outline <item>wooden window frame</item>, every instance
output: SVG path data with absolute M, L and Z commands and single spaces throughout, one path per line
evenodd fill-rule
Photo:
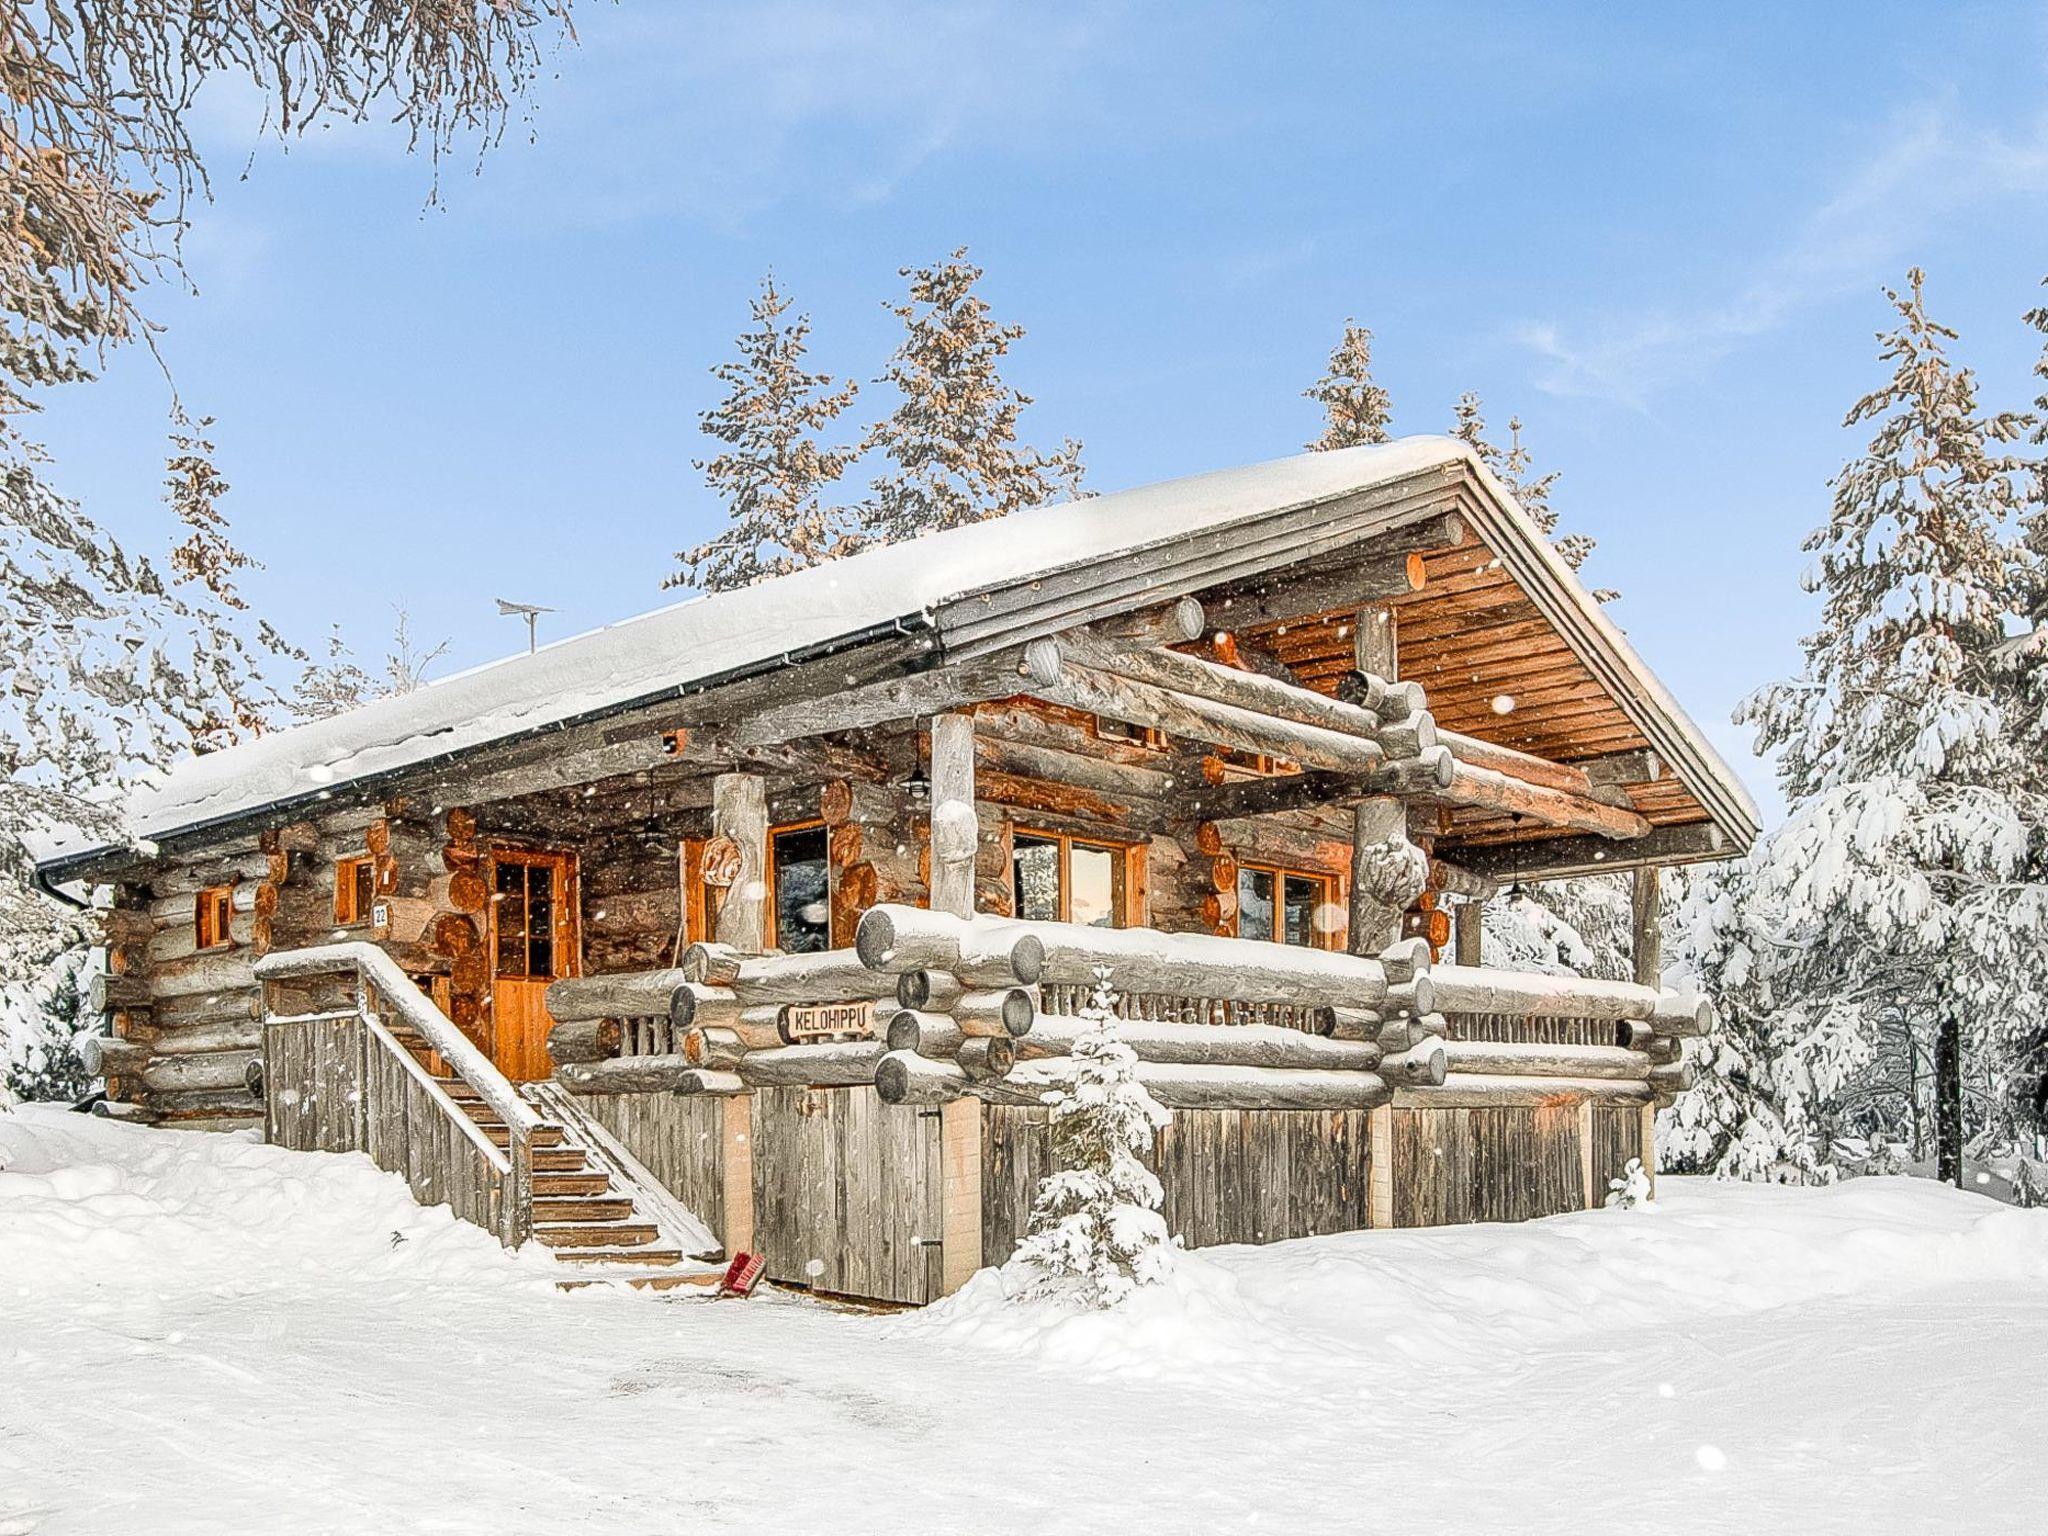
M 194 935 L 195 949 L 203 951 L 233 948 L 232 922 L 235 882 L 202 888 L 195 897 L 194 920 Z
M 822 829 L 826 834 L 827 899 L 829 904 L 836 885 L 836 875 L 830 855 L 830 829 L 822 817 L 809 817 L 786 823 L 770 825 L 765 835 L 763 851 L 763 873 L 766 890 L 763 928 L 765 945 L 772 949 L 780 947 L 778 924 L 779 915 L 778 878 L 775 854 L 776 839 L 784 834 Z M 831 947 L 830 925 L 828 920 L 827 931 L 827 948 Z
M 562 979 L 582 976 L 582 946 L 580 860 L 574 849 L 500 844 L 488 848 L 486 878 L 490 895 L 485 938 L 493 983 L 501 978 L 497 968 L 498 934 L 497 868 L 502 863 L 550 866 L 556 873 L 553 931 L 556 963 L 552 978 Z M 526 976 L 504 976 L 507 981 L 534 979 Z
M 1331 872 L 1258 860 L 1239 859 L 1238 864 L 1239 878 L 1248 873 L 1263 873 L 1272 876 L 1275 882 L 1274 899 L 1275 936 L 1269 942 L 1284 943 L 1285 881 L 1291 878 L 1314 882 L 1322 888 L 1323 896 L 1317 908 L 1343 905 L 1339 877 Z M 1339 950 L 1343 948 L 1345 933 L 1342 927 L 1326 932 L 1316 932 L 1314 944 L 1300 947 Z
M 1110 853 L 1121 859 L 1121 888 L 1118 901 L 1119 911 L 1115 928 L 1138 928 L 1146 926 L 1148 899 L 1146 876 L 1147 844 L 1088 834 L 1079 834 L 1023 825 L 1011 826 L 1012 855 L 1010 876 L 1014 901 L 1014 844 L 1020 838 L 1056 843 L 1059 849 L 1058 922 L 1072 922 L 1070 863 L 1072 848 L 1077 845 Z
M 375 861 L 373 856 L 366 852 L 338 857 L 334 863 L 333 918 L 335 927 L 345 927 L 369 924 L 372 919 L 372 911 L 359 906 L 357 895 L 359 872 L 367 868 L 371 874 L 370 907 L 375 908 Z

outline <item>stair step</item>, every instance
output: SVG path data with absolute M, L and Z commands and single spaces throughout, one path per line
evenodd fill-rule
M 594 1248 L 590 1249 L 556 1249 L 553 1255 L 560 1263 L 582 1265 L 615 1264 L 637 1267 L 664 1267 L 681 1263 L 684 1256 L 678 1248 Z
M 560 1224 L 564 1223 L 617 1221 L 629 1219 L 635 1213 L 632 1199 L 596 1192 L 597 1198 L 548 1198 L 549 1191 L 540 1187 L 540 1180 L 536 1177 L 533 1215 L 536 1223 Z
M 532 1150 L 532 1167 L 536 1173 L 577 1173 L 584 1169 L 586 1162 L 585 1154 L 582 1149 L 571 1147 L 543 1147 Z
M 536 1198 L 568 1197 L 599 1197 L 610 1193 L 609 1176 L 601 1171 L 544 1173 L 539 1171 L 541 1165 L 537 1154 L 533 1190 Z
M 703 1271 L 689 1270 L 663 1271 L 646 1271 L 623 1269 L 615 1273 L 607 1272 L 557 1280 L 558 1289 L 569 1291 L 587 1288 L 623 1286 L 639 1290 L 666 1291 L 687 1287 L 712 1288 L 722 1279 L 722 1270 Z
M 546 1246 L 557 1249 L 614 1248 L 655 1242 L 659 1235 L 658 1230 L 652 1223 L 613 1222 L 609 1223 L 541 1225 L 537 1220 L 532 1230 L 534 1238 Z
M 529 1144 L 537 1149 L 559 1146 L 563 1141 L 564 1135 L 562 1127 L 543 1124 L 533 1128 L 529 1137 Z M 509 1145 L 511 1137 L 509 1128 L 500 1123 L 479 1122 L 479 1127 L 494 1144 L 502 1148 Z

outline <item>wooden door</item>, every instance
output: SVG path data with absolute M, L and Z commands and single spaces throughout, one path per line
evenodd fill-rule
M 545 1009 L 545 989 L 554 979 L 580 974 L 574 854 L 502 847 L 491 850 L 492 1055 L 496 1066 L 515 1082 L 547 1078 L 552 1068 L 545 1041 L 552 1022 Z

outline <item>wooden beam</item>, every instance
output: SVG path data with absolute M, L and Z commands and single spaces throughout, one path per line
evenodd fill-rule
M 1174 691 L 1114 674 L 1062 662 L 1056 680 L 1023 690 L 1052 702 L 1134 724 L 1163 730 L 1169 735 L 1295 761 L 1306 767 L 1361 773 L 1377 767 L 1387 756 L 1377 742 L 1323 727 L 1278 719 L 1239 706 Z
M 1666 777 L 1663 762 L 1652 749 L 1638 749 L 1585 760 L 1574 765 L 1584 772 L 1590 784 L 1597 789 L 1658 782 Z
M 1499 772 L 1462 763 L 1455 768 L 1452 784 L 1440 797 L 1444 803 L 1523 816 L 1547 825 L 1594 833 L 1613 840 L 1639 839 L 1649 832 L 1652 824 L 1636 812 L 1579 795 L 1531 784 Z
M 1460 762 L 1476 767 L 1488 769 L 1531 784 L 1584 796 L 1592 795 L 1594 786 L 1588 774 L 1577 766 L 1556 763 L 1542 757 L 1465 734 L 1439 729 L 1438 738 Z
M 1477 901 L 1459 902 L 1454 913 L 1454 933 L 1453 956 L 1456 964 L 1478 968 L 1483 962 L 1483 904 Z
M 1371 796 L 1409 797 L 1448 791 L 1456 768 L 1449 754 L 1439 748 L 1416 759 L 1386 763 L 1364 774 L 1312 770 L 1299 774 L 1254 778 L 1217 785 L 1201 784 L 1185 791 L 1185 802 L 1200 819 L 1215 820 L 1282 814 L 1324 806 L 1343 806 Z
M 931 909 L 971 918 L 974 908 L 975 864 L 980 832 L 974 809 L 974 729 L 971 715 L 947 713 L 934 716 L 930 725 L 931 831 L 931 868 L 930 901 Z
M 957 710 L 960 706 L 1027 692 L 1033 683 L 1049 680 L 1026 671 L 1026 652 L 1010 649 L 968 662 L 865 684 L 821 698 L 805 698 L 769 706 L 733 722 L 724 734 L 733 746 L 758 746 L 840 731 L 864 729 L 892 722 Z
M 1460 862 L 1477 872 L 1498 878 L 1557 879 L 1633 868 L 1645 863 L 1672 864 L 1731 857 L 1739 852 L 1713 823 L 1701 822 L 1657 827 L 1625 844 L 1600 836 L 1550 837 L 1464 849 L 1459 855 Z

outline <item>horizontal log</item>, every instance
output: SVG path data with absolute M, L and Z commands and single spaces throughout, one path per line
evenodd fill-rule
M 747 1092 L 748 1084 L 735 1072 L 705 1068 L 698 1068 L 681 1075 L 673 1092 L 682 1096 L 704 1095 L 731 1097 Z
M 1188 812 L 1216 822 L 1273 815 L 1349 804 L 1361 799 L 1383 797 L 1406 799 L 1438 796 L 1450 788 L 1457 768 L 1449 751 L 1439 745 L 1406 759 L 1389 759 L 1363 774 L 1317 770 L 1252 778 L 1194 788 L 1183 798 Z
M 76 1052 L 87 1074 L 92 1077 L 125 1076 L 141 1071 L 156 1054 L 150 1045 L 132 1040 L 96 1035 L 87 1037 L 79 1042 Z
M 1114 1035 L 1145 1061 L 1164 1064 L 1239 1066 L 1269 1068 L 1369 1071 L 1377 1068 L 1383 1053 L 1375 1042 L 1333 1040 L 1276 1025 L 1212 1025 L 1130 1020 L 1117 1023 Z M 1046 1016 L 1017 1045 L 1019 1059 L 1031 1060 L 1070 1055 L 1075 1042 L 1096 1029 L 1092 1023 L 1074 1018 Z
M 1436 1007 L 1448 1013 L 1609 1021 L 1640 1020 L 1651 1023 L 1660 1033 L 1687 1036 L 1703 1032 L 1713 1020 L 1713 1010 L 1707 1001 L 1630 982 L 1496 970 L 1452 965 L 1432 968 Z
M 1114 674 L 1062 662 L 1057 680 L 1030 690 L 1037 697 L 1142 727 L 1163 730 L 1170 736 L 1291 760 L 1305 767 L 1363 773 L 1385 761 L 1387 755 L 1375 739 L 1283 720 L 1248 709 L 1136 681 Z
M 891 1017 L 886 1028 L 885 1043 L 889 1051 L 906 1051 L 932 1058 L 952 1058 L 968 1038 L 949 1015 L 904 1008 Z
M 260 1049 L 263 1025 L 245 1013 L 238 1019 L 202 1022 L 174 1027 L 161 1027 L 162 1021 L 153 1017 L 151 1026 L 130 1023 L 128 1038 L 131 1042 L 144 1044 L 156 1054 L 169 1055 L 201 1053 L 211 1051 Z
M 675 991 L 690 980 L 681 968 L 621 973 L 558 980 L 548 986 L 544 1002 L 549 1015 L 559 1022 L 607 1018 L 672 1016 Z
M 97 1015 L 119 1010 L 134 1010 L 148 1007 L 152 1000 L 152 990 L 148 980 L 141 975 L 96 973 L 90 977 L 87 987 L 87 1012 Z
M 956 1063 L 976 1082 L 997 1080 L 1006 1077 L 1014 1067 L 1017 1060 L 1016 1042 L 1006 1036 L 967 1039 L 963 1041 L 955 1057 Z
M 714 969 L 708 946 L 692 946 L 683 963 L 685 978 L 730 990 L 742 1005 L 855 1001 L 891 997 L 895 994 L 896 976 L 867 967 L 854 949 L 844 949 L 794 955 L 717 957 L 717 982 L 688 975 L 693 969 Z
M 686 1056 L 678 1055 L 628 1057 L 598 1063 L 569 1063 L 556 1068 L 555 1078 L 573 1092 L 591 1094 L 674 1092 L 688 1079 L 694 1081 L 698 1069 Z
M 963 1096 L 971 1081 L 966 1071 L 956 1061 L 933 1059 L 908 1051 L 887 1051 L 877 1062 L 874 1069 L 874 1084 L 877 1095 L 885 1104 L 932 1106 L 948 1103 Z
M 1472 767 L 1487 769 L 1530 784 L 1580 796 L 1590 796 L 1596 787 L 1584 770 L 1468 735 L 1440 729 L 1438 740 L 1448 747 L 1458 761 Z
M 1467 848 L 1460 853 L 1461 862 L 1478 873 L 1499 878 L 1545 880 L 1608 872 L 1647 864 L 1666 865 L 1725 858 L 1738 851 L 1718 826 L 1703 821 L 1660 826 L 1624 846 L 1599 836 L 1566 836 Z
M 734 1031 L 719 1029 L 695 1028 L 686 1032 L 681 1042 L 682 1052 L 693 1065 L 720 1070 L 733 1070 L 749 1049 Z
M 1002 919 L 964 919 L 951 914 L 894 904 L 871 907 L 858 921 L 855 948 L 865 965 L 894 974 L 920 969 L 944 970 L 968 983 L 984 986 L 1028 985 L 1039 980 L 1043 970 L 1043 945 L 1035 936 Z
M 748 1086 L 804 1086 L 821 1087 L 862 1085 L 874 1082 L 876 1065 L 888 1051 L 885 1044 L 880 1041 L 852 1042 L 785 1046 L 768 1050 L 749 1050 L 734 1068 Z
M 247 1050 L 176 1056 L 155 1056 L 132 1076 L 152 1096 L 172 1093 L 214 1091 L 247 1091 L 246 1069 L 250 1061 L 261 1059 Z
M 1157 1101 L 1169 1109 L 1272 1109 L 1317 1110 L 1370 1109 L 1390 1100 L 1392 1089 L 1378 1074 L 1369 1072 L 1269 1069 L 1220 1066 L 1139 1063 L 1134 1074 Z
M 1402 1052 L 1386 1055 L 1379 1068 L 1381 1076 L 1390 1083 L 1402 1086 L 1436 1086 L 1444 1083 L 1448 1070 L 1445 1041 L 1430 1036 Z
M 948 972 L 925 969 L 902 972 L 897 978 L 896 1000 L 905 1009 L 947 1011 L 966 989 L 957 977 Z
M 958 996 L 948 1011 L 964 1035 L 971 1038 L 1000 1036 L 1013 1037 L 1025 1035 L 1033 1029 L 1037 1011 L 1037 1003 L 1031 992 L 1020 986 L 1005 989 L 967 991 Z
M 1460 1073 L 1505 1076 L 1613 1079 L 1646 1082 L 1653 1062 L 1645 1053 L 1616 1046 L 1583 1046 L 1465 1041 L 1444 1042 L 1450 1070 Z
M 1567 828 L 1619 841 L 1641 838 L 1651 830 L 1651 824 L 1635 810 L 1607 804 L 1585 796 L 1531 784 L 1497 771 L 1460 762 L 1450 785 L 1439 797 L 1446 804 L 1527 817 L 1546 825 Z
M 617 1019 L 571 1020 L 555 1024 L 547 1036 L 547 1048 L 550 1056 L 558 1064 L 598 1062 L 617 1056 L 622 1043 L 622 1028 Z
M 1501 1107 L 1545 1108 L 1590 1100 L 1597 1103 L 1639 1105 L 1650 1101 L 1650 1089 L 1643 1083 L 1597 1078 L 1547 1078 L 1513 1077 L 1452 1072 L 1440 1086 L 1404 1088 L 1395 1093 L 1395 1107 L 1462 1108 Z
M 1111 987 L 1117 992 L 1194 996 L 1233 1001 L 1374 1007 L 1387 995 L 1388 982 L 1380 960 L 1297 946 L 1203 934 L 1165 933 L 1145 928 L 1111 929 L 1071 924 L 1012 921 L 1001 925 L 1036 937 L 1042 956 L 1044 982 L 1092 985 L 1098 967 L 1108 967 Z

